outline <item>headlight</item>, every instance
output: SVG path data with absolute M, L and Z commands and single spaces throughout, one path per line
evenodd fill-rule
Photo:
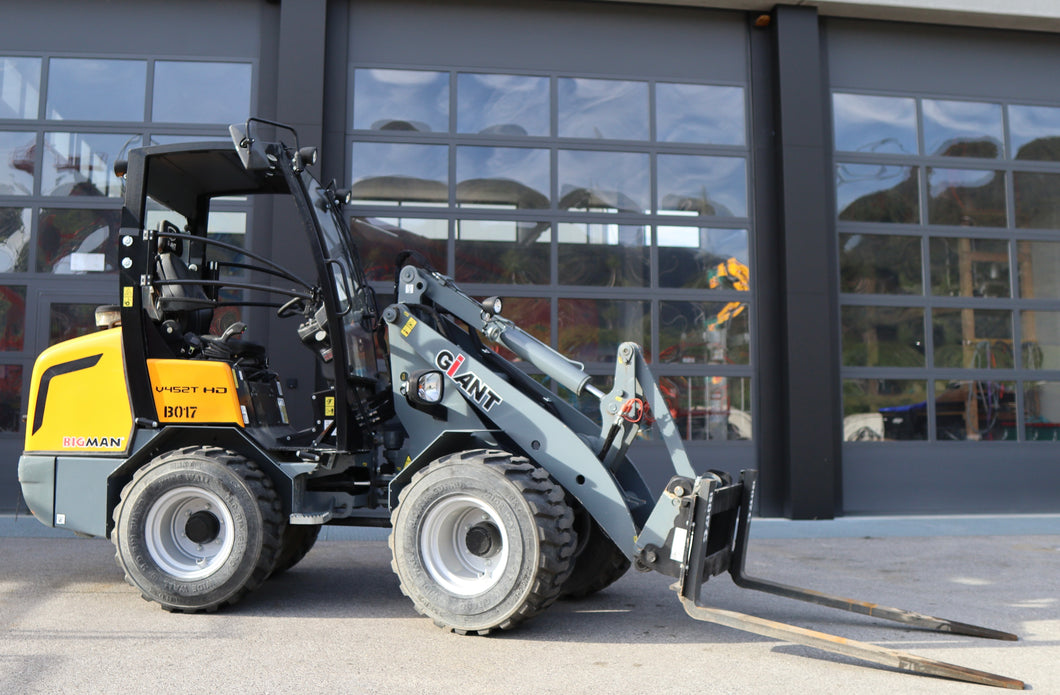
M 415 377 L 414 400 L 422 404 L 431 405 L 440 403 L 444 394 L 443 376 L 441 372 L 435 371 L 430 371 L 421 373 Z

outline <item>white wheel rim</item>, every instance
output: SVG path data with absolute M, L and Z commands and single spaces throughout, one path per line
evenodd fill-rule
M 148 551 L 155 563 L 165 572 L 180 580 L 191 581 L 209 576 L 227 561 L 234 547 L 233 518 L 230 510 L 216 494 L 202 488 L 187 486 L 171 490 L 162 495 L 152 506 L 147 515 L 145 530 L 145 539 Z M 188 521 L 195 514 L 211 516 L 217 523 L 217 533 L 203 543 L 188 537 Z
M 439 585 L 452 594 L 465 597 L 481 594 L 497 584 L 507 567 L 509 546 L 507 529 L 495 510 L 483 501 L 469 495 L 453 494 L 435 501 L 425 513 L 419 526 L 419 542 L 420 554 L 426 571 Z M 469 534 L 481 536 L 485 533 L 495 538 L 484 552 L 481 546 L 476 553 L 468 546 Z

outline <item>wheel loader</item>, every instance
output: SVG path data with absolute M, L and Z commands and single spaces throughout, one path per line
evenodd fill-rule
M 377 297 L 366 277 L 343 212 L 349 193 L 310 174 L 316 156 L 288 126 L 254 118 L 230 128 L 232 140 L 135 148 L 116 168 L 125 185 L 119 244 L 118 305 L 97 310 L 100 331 L 55 345 L 41 353 L 33 369 L 19 479 L 26 504 L 42 523 L 90 536 L 111 538 L 124 578 L 146 598 L 173 612 L 213 611 L 233 603 L 271 577 L 292 567 L 310 550 L 324 523 L 389 527 L 393 569 L 416 610 L 450 632 L 481 634 L 514 627 L 563 597 L 578 598 L 603 589 L 632 567 L 667 575 L 689 616 L 898 668 L 997 686 L 1023 687 L 1015 680 L 707 606 L 700 597 L 706 579 L 727 572 L 742 586 L 940 631 L 1015 640 L 1007 633 L 751 578 L 743 571 L 757 474 L 695 471 L 640 346 L 627 342 L 617 348 L 613 385 L 606 393 L 594 387 L 584 369 L 504 318 L 501 298 L 474 299 L 410 251 L 396 259 L 393 297 Z M 211 201 L 235 196 L 283 198 L 293 203 L 316 275 L 304 279 L 278 263 L 211 234 Z M 304 405 L 289 405 L 265 347 L 244 338 L 246 327 L 232 306 L 268 306 L 287 322 L 315 365 L 318 387 Z M 635 439 L 654 426 L 668 456 L 634 464 L 628 453 Z M 598 421 L 557 396 L 556 385 L 600 403 Z M 666 486 L 655 490 L 645 481 L 644 466 L 665 471 Z M 293 426 L 289 407 L 312 409 L 307 428 Z

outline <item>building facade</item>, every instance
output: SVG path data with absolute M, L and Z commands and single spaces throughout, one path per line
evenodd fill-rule
M 253 115 L 294 125 L 303 144 L 321 144 L 321 176 L 351 188 L 350 227 L 381 298 L 392 292 L 395 256 L 411 248 L 475 295 L 506 297 L 505 314 L 580 363 L 605 387 L 620 341 L 644 344 L 697 467 L 761 470 L 761 513 L 813 519 L 853 513 L 1060 512 L 1060 82 L 1060 9 L 1038 2 L 831 2 L 794 6 L 734 0 L 677 5 L 566 1 L 265 0 L 89 3 L 43 0 L 5 7 L 0 46 L 0 511 L 18 506 L 16 470 L 32 360 L 47 345 L 92 330 L 92 311 L 116 300 L 115 247 L 122 190 L 112 165 L 131 146 L 226 137 L 227 125 Z M 219 200 L 214 234 L 305 269 L 290 210 Z M 291 402 L 309 398 L 315 375 L 290 327 L 263 309 L 243 309 L 253 340 L 268 343 Z M 662 446 L 645 440 L 634 457 L 648 462 Z

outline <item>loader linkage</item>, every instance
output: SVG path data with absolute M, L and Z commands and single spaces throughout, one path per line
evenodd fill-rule
M 744 571 L 757 471 L 744 470 L 739 481 L 728 484 L 714 475 L 698 477 L 694 482 L 684 478 L 674 478 L 666 489 L 677 498 L 680 509 L 675 524 L 675 539 L 685 539 L 683 553 L 679 547 L 671 553 L 682 558 L 678 580 L 673 586 L 687 614 L 695 619 L 908 671 L 985 685 L 1023 690 L 1022 681 L 757 617 L 751 615 L 704 605 L 701 601 L 701 587 L 710 577 L 728 571 L 734 583 L 741 587 L 884 619 L 939 632 L 1012 641 L 1019 639 L 1016 635 L 992 629 L 832 595 L 752 577 Z

